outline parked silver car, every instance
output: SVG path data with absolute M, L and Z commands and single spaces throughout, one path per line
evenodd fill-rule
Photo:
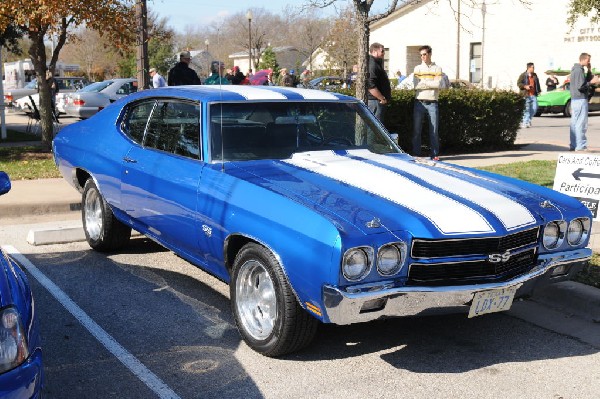
M 64 100 L 63 100 L 66 95 L 82 88 L 89 84 L 89 82 L 86 78 L 80 77 L 55 77 L 59 90 L 56 97 L 57 109 L 59 113 L 64 113 L 61 104 Z M 37 107 L 39 104 L 39 95 L 37 92 L 37 82 L 33 92 L 23 94 L 20 98 L 15 101 L 16 108 L 28 113 L 34 110 L 29 97 L 30 95 Z
M 64 110 L 67 115 L 77 117 L 83 119 L 88 118 L 95 114 L 113 102 L 125 96 L 137 91 L 137 80 L 133 78 L 118 78 L 94 83 L 65 97 L 65 101 Z
M 4 102 L 5 106 L 10 107 L 15 106 L 16 101 L 21 98 L 30 95 L 37 94 L 37 80 L 35 79 L 28 83 L 22 88 L 13 89 L 9 89 L 5 90 L 4 97 Z

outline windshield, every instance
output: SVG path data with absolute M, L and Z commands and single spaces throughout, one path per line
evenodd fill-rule
M 382 153 L 402 152 L 390 139 L 388 134 L 375 120 L 372 114 L 363 106 L 356 102 L 248 102 L 244 103 L 226 103 L 212 104 L 210 109 L 211 121 L 210 131 L 212 156 L 213 160 L 229 160 L 286 159 L 296 152 L 322 150 L 366 148 L 375 153 Z
M 103 82 L 99 82 L 93 83 L 80 89 L 79 92 L 100 92 L 114 82 L 112 81 L 101 81 Z

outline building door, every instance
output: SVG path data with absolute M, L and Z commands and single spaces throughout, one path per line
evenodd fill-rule
M 482 45 L 479 41 L 478 43 L 470 43 L 470 82 L 477 84 L 481 83 L 482 75 L 481 77 L 482 70 L 481 72 L 482 58 Z

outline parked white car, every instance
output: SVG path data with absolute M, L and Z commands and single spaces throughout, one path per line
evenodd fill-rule
M 78 77 L 55 77 L 59 90 L 57 94 L 56 103 L 57 109 L 59 113 L 65 113 L 61 105 L 65 96 L 78 90 L 86 86 L 89 82 L 86 78 Z M 31 101 L 32 98 L 38 108 L 39 106 L 39 96 L 36 83 L 34 83 L 33 90 L 26 93 L 22 94 L 20 98 L 14 101 L 16 108 L 21 110 L 26 113 L 32 112 L 33 108 Z
M 77 117 L 83 119 L 88 118 L 95 114 L 113 102 L 125 96 L 137 91 L 137 80 L 132 78 L 118 78 L 94 83 L 65 97 L 64 111 L 69 116 Z

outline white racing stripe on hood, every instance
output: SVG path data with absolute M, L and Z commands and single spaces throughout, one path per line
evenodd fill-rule
M 313 100 L 337 100 L 338 98 L 332 94 L 326 91 L 309 89 L 298 88 L 298 89 L 293 90 L 302 96 L 306 99 Z
M 328 151 L 294 154 L 291 159 L 284 162 L 336 180 L 366 191 L 408 208 L 428 219 L 441 232 L 448 235 L 474 233 L 490 233 L 495 231 L 483 216 L 475 210 L 455 200 L 416 183 L 405 177 L 381 167 L 338 155 Z
M 415 176 L 425 181 L 434 186 L 466 199 L 478 205 L 487 210 L 498 218 L 508 231 L 530 225 L 535 223 L 535 218 L 528 209 L 521 204 L 501 194 L 461 179 L 441 173 L 433 169 L 410 162 L 382 155 L 374 154 L 367 150 L 350 150 L 348 154 L 361 157 L 394 168 L 399 169 Z

